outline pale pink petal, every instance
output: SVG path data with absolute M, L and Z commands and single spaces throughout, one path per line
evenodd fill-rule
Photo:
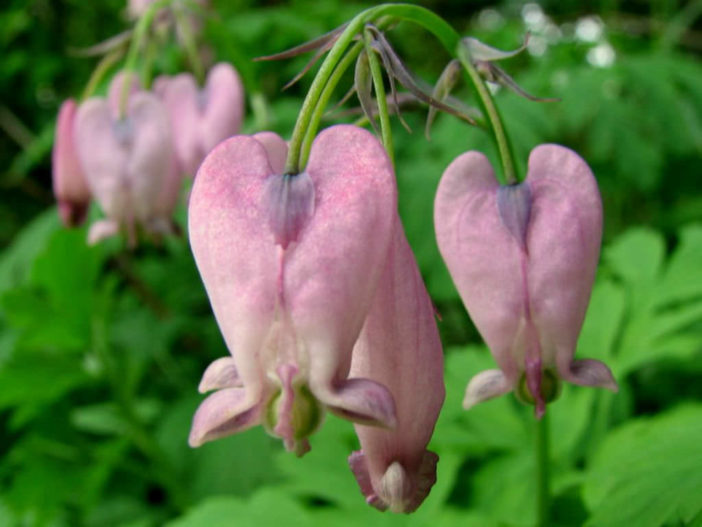
M 199 170 L 190 196 L 188 225 L 191 248 L 215 315 L 229 350 L 233 353 L 239 375 L 244 385 L 258 397 L 266 381 L 259 354 L 270 334 L 276 331 L 273 327 L 276 311 L 279 286 L 279 268 L 283 250 L 276 246 L 268 225 L 266 210 L 261 206 L 266 182 L 272 173 L 264 147 L 252 137 L 236 136 L 219 145 L 205 160 Z
M 504 374 L 501 370 L 485 370 L 472 377 L 468 384 L 462 405 L 466 410 L 479 403 L 501 395 L 512 390 L 513 386 L 506 378 Z
M 562 378 L 572 383 L 585 386 L 603 387 L 613 392 L 618 392 L 618 386 L 610 370 L 605 364 L 600 361 L 592 359 L 577 360 L 572 362 L 567 370 L 559 370 L 559 373 Z
M 602 205 L 596 181 L 585 161 L 573 151 L 558 145 L 548 144 L 537 146 L 530 155 L 527 180 L 531 186 L 533 202 L 528 236 L 529 256 L 529 270 L 528 277 L 531 313 L 539 329 L 545 364 L 559 363 L 559 371 L 566 371 L 572 359 L 588 303 L 598 261 L 602 228 Z
M 310 389 L 321 401 L 336 405 L 340 402 L 335 392 L 343 387 L 339 384 L 347 377 L 351 359 L 351 353 L 374 295 L 392 237 L 396 215 L 396 189 L 394 173 L 386 152 L 375 137 L 363 129 L 346 125 L 338 125 L 325 130 L 314 140 L 306 172 L 314 183 L 315 197 L 314 215 L 302 232 L 299 241 L 288 248 L 285 255 L 284 274 L 284 294 L 298 338 L 304 343 L 310 363 Z M 345 387 L 346 394 L 351 395 L 350 387 Z
M 121 102 L 124 95 L 124 84 L 127 80 L 129 84 L 127 97 L 128 99 L 141 90 L 141 86 L 139 78 L 136 72 L 127 72 L 123 70 L 115 75 L 112 80 L 108 89 L 108 94 L 107 98 L 114 119 L 118 119 L 120 115 Z
M 201 112 L 199 104 L 199 90 L 193 75 L 182 73 L 173 77 L 165 79 L 159 77 L 154 83 L 155 91 L 163 101 L 167 108 L 172 124 L 174 148 L 181 171 L 191 176 L 195 174 L 206 153 L 202 147 Z
M 224 388 L 239 387 L 243 385 L 237 371 L 235 362 L 232 357 L 223 357 L 214 361 L 208 366 L 203 375 L 197 390 L 201 393 Z
M 201 145 L 203 158 L 210 150 L 223 140 L 238 133 L 241 128 L 244 112 L 244 91 L 242 82 L 237 72 L 229 63 L 218 63 L 209 71 L 204 89 L 199 95 L 202 99 L 202 109 L 199 130 L 201 137 Z
M 91 224 L 88 234 L 87 241 L 88 245 L 94 245 L 105 239 L 115 236 L 120 233 L 120 227 L 118 223 L 112 220 L 99 220 Z
M 59 213 L 63 222 L 67 226 L 77 226 L 84 221 L 91 198 L 90 190 L 76 151 L 73 134 L 73 129 L 77 106 L 74 100 L 70 99 L 62 102 L 57 119 L 52 157 L 52 168 L 53 190 L 58 203 Z
M 288 152 L 288 146 L 284 139 L 274 132 L 265 131 L 254 134 L 253 138 L 259 141 L 266 149 L 271 167 L 273 173 L 282 174 L 285 166 L 286 159 Z
M 230 388 L 218 391 L 208 396 L 198 408 L 194 416 L 188 441 L 191 447 L 197 447 L 206 442 L 230 435 L 247 429 L 261 423 L 262 405 L 257 401 L 252 401 L 243 388 Z
M 397 217 L 394 239 L 370 310 L 354 350 L 350 377 L 366 377 L 387 387 L 395 400 L 396 426 L 390 430 L 355 424 L 375 497 L 372 504 L 389 508 L 396 512 L 409 512 L 418 507 L 427 495 L 435 479 L 435 472 L 427 479 L 425 460 L 431 457 L 436 462 L 436 456 L 427 452 L 426 447 L 432 434 L 445 394 L 443 379 L 443 354 L 432 303 L 425 288 L 413 254 Z M 363 492 L 363 480 L 359 482 Z
M 510 384 L 515 384 L 524 362 L 525 346 L 517 344 L 526 340 L 523 323 L 526 305 L 525 290 L 522 278 L 524 261 L 523 252 L 510 231 L 503 222 L 498 211 L 497 194 L 498 187 L 493 170 L 487 158 L 480 152 L 469 152 L 460 156 L 449 165 L 440 181 L 435 201 L 434 217 L 438 246 L 465 306 Z

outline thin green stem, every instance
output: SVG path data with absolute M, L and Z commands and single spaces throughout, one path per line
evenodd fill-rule
M 384 4 L 364 11 L 351 20 L 345 29 L 339 36 L 321 66 L 307 94 L 291 137 L 289 151 L 285 169 L 285 173 L 298 173 L 306 161 L 308 153 L 303 153 L 303 145 L 311 143 L 305 137 L 315 134 L 318 121 L 311 127 L 313 115 L 322 113 L 316 109 L 325 91 L 326 85 L 334 73 L 336 65 L 341 60 L 347 48 L 366 23 L 385 17 L 414 22 L 422 26 L 436 36 L 449 53 L 453 54 L 460 38 L 453 28 L 440 17 L 428 10 L 419 6 L 407 4 Z
M 363 44 L 359 42 L 352 47 L 337 65 L 319 97 L 318 101 L 310 115 L 308 122 L 307 132 L 304 136 L 300 149 L 300 166 L 302 167 L 306 165 L 313 140 L 327 104 L 344 72 L 349 68 L 363 48 Z M 295 173 L 296 171 L 286 169 L 286 173 Z
M 498 110 L 490 93 L 485 83 L 476 69 L 473 65 L 466 49 L 462 46 L 458 46 L 457 52 L 458 58 L 468 74 L 478 96 L 478 99 L 487 119 L 496 142 L 502 166 L 502 171 L 501 178 L 498 174 L 498 181 L 503 185 L 511 185 L 519 182 L 517 175 L 510 144 Z
M 540 419 L 536 420 L 535 437 L 535 458 L 536 472 L 537 494 L 537 525 L 540 527 L 545 527 L 549 525 L 550 511 L 550 484 L 548 422 L 547 415 L 545 415 Z
M 126 116 L 127 105 L 131 83 L 131 77 L 136 69 L 136 65 L 139 55 L 139 51 L 141 48 L 155 17 L 156 13 L 171 2 L 173 0 L 158 0 L 148 7 L 137 23 L 131 41 L 124 68 L 125 72 L 122 90 L 119 105 L 119 114 L 122 119 Z
M 81 96 L 81 100 L 85 100 L 91 96 L 95 91 L 105 75 L 122 57 L 124 53 L 123 49 L 120 48 L 105 55 L 98 63 L 94 69 L 84 90 Z
M 394 151 L 393 147 L 392 134 L 382 71 L 379 59 L 372 47 L 371 42 L 371 36 L 368 31 L 364 31 L 364 38 L 366 51 L 368 58 L 377 102 L 380 121 L 382 138 L 383 144 L 393 166 L 395 165 Z
M 201 87 L 204 82 L 205 77 L 204 68 L 198 50 L 191 24 L 181 6 L 174 5 L 173 10 L 177 26 L 182 36 L 184 46 L 191 66 L 197 81 Z

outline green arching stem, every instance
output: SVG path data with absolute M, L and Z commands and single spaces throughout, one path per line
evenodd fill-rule
M 331 97 L 335 88 L 344 72 L 349 68 L 363 48 L 363 43 L 357 42 L 346 54 L 337 65 L 320 95 L 317 102 L 309 116 L 307 131 L 303 138 L 300 148 L 301 153 L 300 162 L 301 168 L 306 165 L 313 140 L 322 117 L 327 103 Z M 288 169 L 286 164 L 286 173 L 296 173 L 300 170 L 293 171 Z
M 407 4 L 385 4 L 368 9 L 356 16 L 339 36 L 321 66 L 307 94 L 291 137 L 289 151 L 285 169 L 285 173 L 299 173 L 308 157 L 311 141 L 306 140 L 307 135 L 314 136 L 318 122 L 311 126 L 313 114 L 322 114 L 316 108 L 325 90 L 325 86 L 334 72 L 336 64 L 341 60 L 346 49 L 365 24 L 381 17 L 390 17 L 414 22 L 422 26 L 436 36 L 449 53 L 453 54 L 459 41 L 459 36 L 453 28 L 440 17 L 428 10 L 419 6 Z
M 514 184 L 519 182 L 516 171 L 510 144 L 498 110 L 486 85 L 473 65 L 467 51 L 464 47 L 459 45 L 456 51 L 458 58 L 468 74 L 473 85 L 477 93 L 480 104 L 486 116 L 496 142 L 502 165 L 502 177 L 498 176 L 499 182 L 503 185 L 507 185 Z
M 370 40 L 371 36 L 366 29 L 363 36 L 365 43 L 366 52 L 368 57 L 377 102 L 380 121 L 382 138 L 383 144 L 393 166 L 395 165 L 394 152 L 392 138 L 392 134 L 385 90 L 381 66 L 378 57 L 372 48 Z
M 173 0 L 158 0 L 150 5 L 138 21 L 133 34 L 124 68 L 125 74 L 119 104 L 119 114 L 122 119 L 126 116 L 127 105 L 131 83 L 131 76 L 135 70 L 136 63 L 138 58 L 139 52 L 151 26 L 155 16 L 158 11 L 169 4 Z
M 537 526 L 542 527 L 548 527 L 550 516 L 550 486 L 548 424 L 547 415 L 544 415 L 541 419 L 536 420 L 535 437 L 535 458 L 537 485 Z
M 188 58 L 199 86 L 202 86 L 204 82 L 204 68 L 198 51 L 197 46 L 190 22 L 184 12 L 182 6 L 174 5 L 173 10 L 177 26 L 181 33 Z
M 94 69 L 84 90 L 81 96 L 81 101 L 85 100 L 91 96 L 94 93 L 105 74 L 121 59 L 124 53 L 123 49 L 120 48 L 105 55 L 98 63 Z

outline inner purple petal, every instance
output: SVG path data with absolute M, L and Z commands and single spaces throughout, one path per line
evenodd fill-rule
M 290 243 L 298 240 L 301 232 L 311 218 L 314 212 L 315 192 L 314 185 L 310 177 L 305 171 L 299 174 L 274 175 L 269 177 L 264 195 L 268 212 L 269 225 L 274 234 L 275 242 L 285 249 Z
M 530 185 L 526 182 L 507 186 L 500 186 L 497 193 L 497 202 L 499 214 L 503 223 L 518 243 L 522 250 L 527 251 L 526 237 L 530 216 L 532 200 Z

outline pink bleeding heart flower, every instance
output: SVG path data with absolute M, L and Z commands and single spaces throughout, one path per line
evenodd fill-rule
M 136 226 L 140 225 L 148 230 L 153 219 L 160 214 L 157 205 L 172 166 L 172 145 L 169 119 L 164 106 L 155 95 L 130 88 L 124 117 L 119 115 L 119 102 L 125 77 L 117 75 L 110 89 L 110 99 L 91 98 L 80 107 L 76 116 L 74 135 L 77 151 L 92 193 L 101 206 L 107 218 L 92 224 L 87 239 L 91 244 L 118 233 L 122 228 L 126 229 L 130 245 L 134 245 L 136 238 Z
M 309 449 L 307 438 L 320 424 L 325 408 L 354 421 L 393 427 L 395 423 L 394 401 L 387 388 L 366 378 L 348 378 L 352 351 L 373 298 L 390 245 L 396 213 L 396 187 L 392 167 L 382 146 L 369 132 L 353 126 L 338 125 L 323 131 L 313 143 L 307 168 L 299 174 L 282 174 L 267 147 L 282 148 L 282 141 L 262 143 L 248 136 L 237 136 L 224 141 L 205 159 L 196 177 L 189 203 L 189 233 L 192 251 L 225 341 L 233 357 L 216 360 L 204 374 L 200 391 L 219 389 L 204 401 L 195 414 L 189 442 L 193 446 L 261 424 L 273 435 L 283 438 L 286 448 L 301 455 Z
M 193 76 L 185 73 L 172 77 L 159 77 L 154 84 L 154 90 L 165 103 L 172 121 L 176 156 L 184 173 L 194 175 L 203 159 L 218 143 L 240 131 L 244 112 L 244 95 L 243 86 L 239 76 L 231 65 L 220 62 L 209 71 L 204 88 L 199 89 Z
M 607 365 L 595 360 L 574 360 L 576 345 L 589 300 L 598 261 L 602 228 L 602 205 L 596 181 L 586 163 L 573 151 L 558 145 L 540 145 L 530 153 L 527 179 L 518 185 L 498 186 L 488 159 L 480 152 L 468 152 L 456 158 L 446 170 L 439 185 L 435 203 L 435 225 L 439 248 L 467 309 L 501 369 L 484 371 L 470 380 L 463 404 L 465 408 L 514 389 L 520 399 L 534 404 L 537 417 L 544 415 L 546 403 L 557 395 L 560 378 L 575 384 L 604 387 L 616 392 L 617 386 Z
M 394 512 L 412 512 L 424 501 L 436 479 L 437 455 L 426 450 L 445 395 L 443 379 L 443 355 L 432 303 L 425 288 L 411 249 L 405 237 L 398 217 L 394 241 L 371 308 L 353 353 L 350 377 L 367 377 L 386 386 L 392 394 L 396 404 L 397 426 L 391 430 L 361 425 L 354 425 L 363 449 L 350 455 L 349 463 L 369 504 L 381 510 L 389 509 Z
M 74 141 L 73 130 L 77 108 L 76 102 L 71 98 L 62 103 L 57 119 L 52 157 L 52 169 L 53 191 L 57 201 L 59 214 L 64 225 L 71 227 L 78 226 L 84 222 L 91 199 L 91 193 L 87 183 L 85 174 L 78 158 Z

